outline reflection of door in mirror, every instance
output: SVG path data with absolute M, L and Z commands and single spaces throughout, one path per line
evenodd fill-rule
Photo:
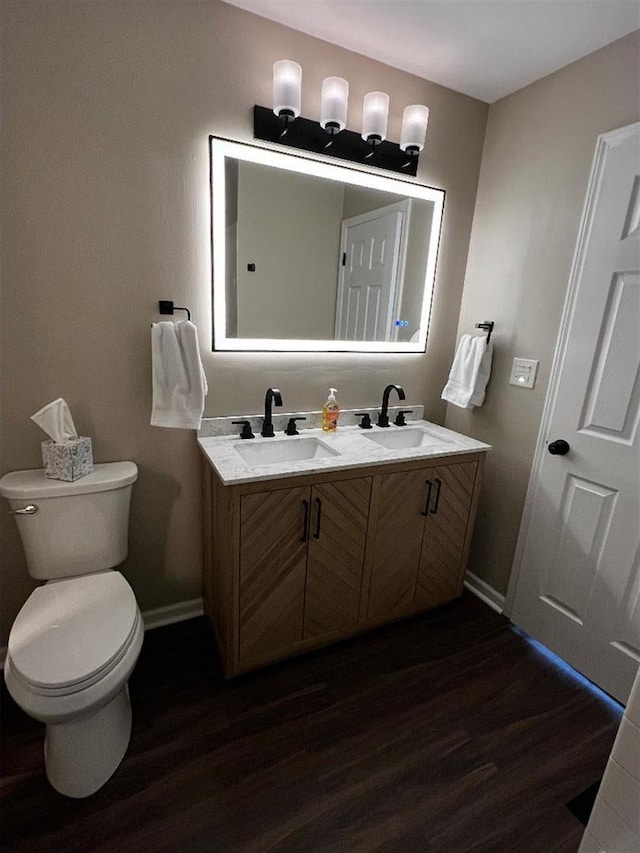
M 336 340 L 395 340 L 395 315 L 401 292 L 408 226 L 410 199 L 402 202 L 342 220 L 341 258 L 336 313 Z

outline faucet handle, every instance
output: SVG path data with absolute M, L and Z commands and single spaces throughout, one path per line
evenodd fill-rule
M 370 415 L 368 412 L 362 412 L 360 413 L 355 413 L 355 417 L 361 417 L 362 419 L 359 425 L 360 429 L 371 429 L 372 427 Z
M 404 417 L 405 414 L 413 413 L 413 410 L 402 410 L 402 409 L 398 411 L 396 418 L 394 422 L 396 426 L 406 426 L 406 421 Z
M 299 432 L 296 427 L 296 422 L 299 421 L 306 420 L 306 416 L 301 416 L 297 417 L 291 417 L 288 422 L 286 429 L 284 430 L 285 434 L 290 436 L 299 435 Z
M 243 439 L 252 439 L 256 437 L 252 431 L 251 424 L 250 420 L 237 420 L 232 422 L 232 424 L 244 425 L 239 437 Z

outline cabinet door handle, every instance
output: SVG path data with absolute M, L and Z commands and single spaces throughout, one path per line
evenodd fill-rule
M 437 514 L 438 510 L 441 490 L 441 480 L 437 478 L 434 478 L 434 481 L 437 486 L 434 509 L 430 510 L 431 514 Z
M 308 537 L 309 513 L 309 501 L 305 499 L 301 502 L 304 508 L 303 532 L 300 538 L 301 542 L 306 542 Z
M 313 533 L 313 538 L 317 540 L 320 538 L 321 521 L 322 509 L 322 502 L 320 498 L 316 496 L 315 500 L 317 505 L 317 511 L 316 530 L 314 534 Z
M 425 507 L 421 514 L 426 517 L 429 513 L 429 508 L 431 499 L 432 485 L 431 480 L 425 480 L 426 484 L 428 487 L 425 504 Z

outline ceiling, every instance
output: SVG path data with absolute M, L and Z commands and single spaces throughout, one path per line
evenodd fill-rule
M 228 3 L 308 34 L 490 103 L 535 81 L 640 27 L 640 4 L 635 0 L 223 0 Z

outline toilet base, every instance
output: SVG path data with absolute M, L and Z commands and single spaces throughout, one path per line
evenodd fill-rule
M 91 714 L 63 723 L 47 724 L 44 751 L 46 774 L 51 785 L 60 793 L 68 797 L 81 798 L 90 796 L 102 787 L 114 773 L 124 757 L 129 743 L 132 725 L 132 716 L 127 684 L 111 700 Z

